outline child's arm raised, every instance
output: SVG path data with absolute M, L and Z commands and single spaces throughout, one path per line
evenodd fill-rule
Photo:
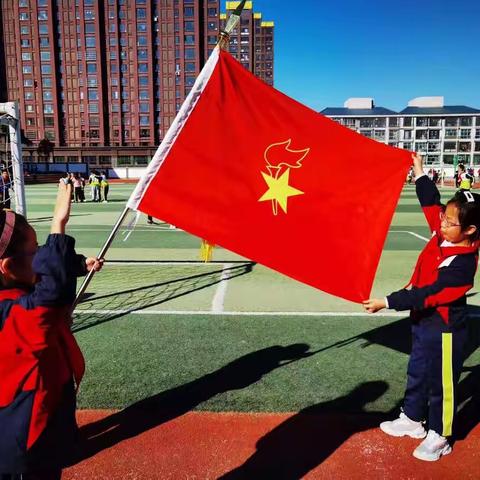
M 415 182 L 417 196 L 427 221 L 432 232 L 439 232 L 440 228 L 440 214 L 443 210 L 443 206 L 440 201 L 440 194 L 434 182 L 425 175 L 423 169 L 423 160 L 421 155 L 417 154 L 412 154 L 413 166 L 416 179 Z

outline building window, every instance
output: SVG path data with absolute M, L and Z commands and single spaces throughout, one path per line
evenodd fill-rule
M 85 26 L 85 33 L 88 34 L 94 34 L 95 32 L 95 24 L 91 23 L 86 23 Z
M 44 88 L 51 88 L 52 86 L 52 78 L 42 77 L 42 84 Z
M 91 113 L 97 113 L 99 112 L 99 108 L 97 103 L 89 103 L 88 106 L 88 112 Z
M 39 34 L 42 35 L 47 35 L 48 33 L 48 25 L 46 24 L 39 24 Z
M 32 105 L 26 105 L 26 112 L 34 112 L 34 106 Z
M 50 52 L 48 51 L 43 51 L 41 52 L 40 53 L 41 61 L 50 61 L 51 57 Z
M 450 126 L 457 126 L 458 124 L 458 118 L 456 117 L 447 117 L 445 120 L 445 124 L 447 127 Z
M 471 129 L 460 129 L 460 138 L 464 139 L 469 138 L 470 138 L 471 134 Z
M 29 4 L 28 0 L 19 0 L 19 7 L 28 7 L 29 5 Z
M 142 113 L 149 113 L 149 104 L 147 103 L 140 103 L 139 106 L 139 112 Z
M 412 117 L 407 117 L 403 119 L 403 126 L 406 127 L 411 127 L 413 125 L 412 120 L 413 120 Z
M 184 41 L 185 45 L 194 45 L 195 43 L 195 36 L 193 35 L 185 35 L 184 37 Z
M 95 47 L 95 37 L 93 36 L 87 36 L 85 39 L 86 48 L 87 47 L 91 47 L 89 48 Z
M 138 8 L 137 7 L 136 12 L 137 19 L 145 19 L 146 17 L 146 9 L 144 8 Z
M 195 63 L 191 62 L 186 62 L 185 65 L 185 71 L 188 72 L 195 72 Z
M 208 22 L 208 30 L 217 30 L 217 26 L 216 22 Z M 247 34 L 248 33 L 248 29 L 241 29 L 243 30 L 247 30 Z
M 52 117 L 44 117 L 44 125 L 48 127 L 53 127 L 54 125 L 54 118 Z
M 25 100 L 34 100 L 34 93 L 32 92 L 25 92 L 24 96 Z
M 21 46 L 22 48 L 26 48 L 30 47 L 30 40 L 28 39 L 21 39 Z
M 88 63 L 87 66 L 87 73 L 90 74 L 97 73 L 97 67 L 96 63 Z
M 42 10 L 38 11 L 38 20 L 48 20 L 48 15 L 46 10 Z
M 25 61 L 29 61 L 33 58 L 32 57 L 31 53 L 22 53 L 22 60 Z
M 95 89 L 88 89 L 88 100 L 98 100 L 98 91 Z
M 472 126 L 472 117 L 460 117 L 460 126 Z
M 24 82 L 24 87 L 32 87 L 34 86 L 34 82 L 33 79 L 25 79 Z
M 188 7 L 184 7 L 184 17 L 193 17 L 194 15 L 194 7 L 190 7 L 186 6 Z
M 194 22 L 192 21 L 185 21 L 184 24 L 184 30 L 187 32 L 193 32 L 194 30 Z
M 185 85 L 189 87 L 192 87 L 194 85 L 195 81 L 195 77 L 190 76 L 186 76 L 188 77 L 185 77 Z
M 147 46 L 147 37 L 145 36 L 138 36 L 137 39 L 137 46 Z
M 144 90 L 140 90 L 139 93 L 139 99 L 142 100 L 149 100 L 149 95 L 148 91 Z
M 19 20 L 21 21 L 25 21 L 29 20 L 29 16 L 28 13 L 20 13 L 19 16 Z
M 94 20 L 95 18 L 95 14 L 94 10 L 85 10 L 84 12 L 84 16 L 85 20 Z
M 49 114 L 53 114 L 53 105 L 51 104 L 44 104 L 44 113 Z
M 217 15 L 217 9 L 215 8 L 208 8 L 208 16 L 212 17 L 216 17 Z
M 49 47 L 49 38 L 47 37 L 40 37 L 40 39 L 39 43 L 41 48 Z
M 137 32 L 146 32 L 147 30 L 147 28 L 146 23 L 137 23 Z
M 52 101 L 53 98 L 52 93 L 52 92 L 48 90 L 44 90 L 43 93 L 43 100 L 46 101 Z
M 185 60 L 194 60 L 195 58 L 195 49 L 190 48 L 186 48 L 185 51 Z
M 139 60 L 147 60 L 148 58 L 148 53 L 147 49 L 138 49 L 137 52 L 137 56 Z
M 41 73 L 44 74 L 51 74 L 52 72 L 51 65 L 47 64 L 42 64 L 41 67 Z
M 139 84 L 139 86 L 145 87 L 143 86 L 148 86 L 148 77 L 140 77 L 138 78 Z
M 141 73 L 148 73 L 148 64 L 146 63 L 139 63 L 138 66 L 138 72 Z
M 208 44 L 211 45 L 215 45 L 217 42 L 217 36 L 213 35 L 208 35 Z
M 30 27 L 26 25 L 24 25 L 20 27 L 21 33 L 22 35 L 26 35 L 30 33 Z

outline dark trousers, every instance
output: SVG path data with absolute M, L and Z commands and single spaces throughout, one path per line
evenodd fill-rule
M 458 383 L 464 359 L 464 349 L 467 338 L 467 330 L 466 326 L 456 329 L 451 329 L 438 318 L 428 318 L 412 325 L 412 350 L 408 364 L 407 377 L 407 384 L 404 401 L 404 412 L 411 419 L 417 421 L 428 420 L 428 427 L 444 437 L 452 434 L 453 421 L 456 409 L 455 389 Z
M 83 191 L 82 187 L 75 187 L 74 190 L 75 202 L 78 202 L 83 201 Z
M 105 201 L 108 201 L 109 185 L 107 185 L 103 187 L 103 196 Z

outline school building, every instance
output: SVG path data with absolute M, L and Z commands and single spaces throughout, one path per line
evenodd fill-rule
M 463 163 L 468 166 L 480 166 L 480 110 L 472 107 L 456 105 L 452 106 L 444 105 L 444 97 L 419 97 L 408 102 L 408 106 L 399 112 L 376 106 L 373 98 L 351 98 L 346 101 L 343 108 L 331 107 L 323 109 L 320 113 L 347 127 L 352 129 L 365 136 L 392 146 L 418 152 L 425 156 L 426 165 L 439 167 L 443 166 L 447 167 L 453 166 L 454 162 Z

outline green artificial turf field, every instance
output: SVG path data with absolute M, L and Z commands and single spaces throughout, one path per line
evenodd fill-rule
M 403 395 L 409 347 L 409 323 L 405 315 L 366 316 L 359 305 L 335 298 L 221 249 L 215 250 L 213 263 L 203 264 L 198 261 L 200 240 L 165 224 L 147 225 L 144 215 L 126 242 L 120 233 L 106 257 L 110 261 L 101 273 L 96 275 L 75 315 L 74 329 L 87 361 L 87 372 L 79 394 L 79 408 L 120 408 L 147 397 L 157 396 L 159 405 L 166 408 L 186 401 L 189 408 L 220 411 L 296 411 L 317 403 L 333 400 L 347 394 L 364 382 L 379 380 L 388 383 L 388 389 L 382 397 L 368 405 L 368 409 L 385 412 L 397 407 Z M 429 234 L 412 186 L 405 186 L 382 255 L 372 296 L 381 296 L 403 287 L 409 279 L 417 256 Z M 112 184 L 110 203 L 73 205 L 69 231 L 77 240 L 77 252 L 95 256 L 123 207 L 133 185 Z M 47 235 L 56 192 L 55 185 L 27 186 L 28 215 L 42 242 Z M 476 349 L 478 329 L 472 330 L 472 344 L 464 375 L 464 387 L 476 377 L 480 355 Z M 475 288 L 469 300 L 475 314 L 480 304 Z M 453 191 L 446 189 L 443 194 L 447 199 Z

